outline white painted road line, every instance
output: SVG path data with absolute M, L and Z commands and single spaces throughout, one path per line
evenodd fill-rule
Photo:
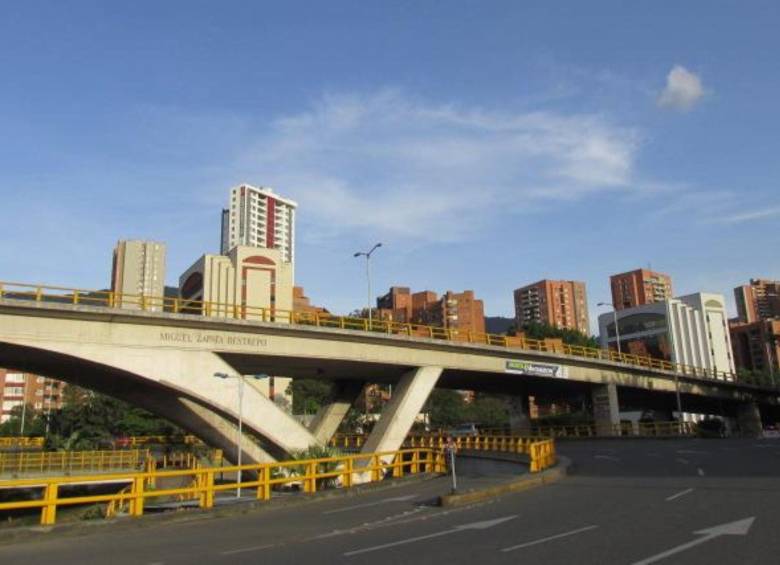
M 408 501 L 417 497 L 417 495 L 407 495 L 396 497 L 383 499 L 375 502 L 360 504 L 323 512 L 323 515 L 333 514 L 343 512 L 350 511 L 356 509 L 364 508 L 387 503 Z
M 683 449 L 675 451 L 679 454 L 699 454 L 708 455 L 709 453 L 705 451 L 699 450 L 688 450 Z
M 241 548 L 232 550 L 222 551 L 221 554 L 224 555 L 232 555 L 241 553 L 257 551 L 269 548 L 274 546 L 274 544 L 267 544 L 265 545 L 257 546 Z
M 743 536 L 747 534 L 755 518 L 752 517 L 694 532 L 694 535 L 701 535 L 702 537 L 675 547 L 663 552 L 634 563 L 631 565 L 648 565 L 662 560 L 666 558 L 721 536 L 726 535 L 734 535 Z
M 704 476 L 705 474 L 702 468 L 697 468 L 697 474 L 700 476 Z
M 544 543 L 578 534 L 598 528 L 598 525 L 592 525 L 570 531 L 535 540 L 521 544 L 501 549 L 502 552 L 509 552 L 527 547 Z
M 455 528 L 434 533 L 405 539 L 397 541 L 352 551 L 342 554 L 347 557 L 380 550 L 443 536 L 461 532 L 465 530 L 484 530 L 513 519 L 518 515 L 512 515 L 510 516 L 468 524 L 457 526 Z
M 690 463 L 690 461 L 686 459 L 682 458 L 676 458 L 676 461 L 682 464 L 686 464 L 686 465 Z
M 686 495 L 690 493 L 694 490 L 693 488 L 689 488 L 674 494 L 670 496 L 665 499 L 667 501 L 671 501 Z

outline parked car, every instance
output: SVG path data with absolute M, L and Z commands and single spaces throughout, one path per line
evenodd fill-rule
M 726 426 L 722 419 L 715 418 L 707 418 L 697 423 L 697 436 L 704 438 L 721 438 L 726 437 Z
M 447 432 L 449 436 L 456 437 L 476 437 L 479 433 L 476 423 L 464 423 L 458 425 Z

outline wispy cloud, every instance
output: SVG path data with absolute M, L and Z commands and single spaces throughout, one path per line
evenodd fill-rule
M 731 224 L 735 224 L 749 221 L 758 220 L 780 216 L 780 206 L 738 213 L 735 214 L 727 215 L 714 220 L 720 223 Z
M 678 110 L 689 110 L 701 99 L 705 92 L 701 80 L 699 76 L 680 65 L 675 65 L 668 74 L 665 88 L 660 94 L 657 101 L 660 107 Z
M 634 181 L 634 160 L 640 144 L 639 132 L 592 113 L 568 115 L 548 112 L 504 112 L 442 104 L 432 104 L 409 97 L 394 89 L 366 95 L 331 95 L 322 97 L 307 111 L 275 120 L 267 133 L 241 157 L 241 169 L 299 200 L 318 235 L 335 235 L 344 231 L 367 227 L 392 236 L 437 241 L 454 241 L 466 238 L 501 214 L 516 213 L 545 201 L 576 200 L 601 191 L 631 191 Z

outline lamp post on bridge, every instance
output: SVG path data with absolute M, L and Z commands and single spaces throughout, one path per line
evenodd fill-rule
M 247 377 L 243 375 L 230 375 L 226 373 L 219 372 L 215 372 L 213 376 L 222 379 L 228 379 L 235 378 L 238 382 L 238 432 L 236 442 L 236 463 L 239 468 L 237 472 L 237 481 L 236 498 L 241 498 L 241 488 L 242 472 L 241 468 L 242 462 L 242 449 L 243 427 L 243 392 L 244 382 Z M 268 378 L 268 375 L 262 374 L 260 375 L 252 375 L 249 377 L 259 380 L 264 378 Z
M 371 256 L 375 250 L 384 245 L 380 242 L 374 245 L 368 252 L 355 252 L 352 256 L 356 258 L 362 256 L 366 256 L 367 295 L 368 319 L 369 330 L 372 330 L 372 294 L 371 283 L 370 260 Z

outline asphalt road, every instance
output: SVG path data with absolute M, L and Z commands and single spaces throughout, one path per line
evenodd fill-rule
M 367 494 L 237 516 L 164 524 L 140 528 L 100 528 L 86 537 L 57 536 L 0 547 L 0 563 L 111 564 L 282 563 L 462 564 L 509 563 L 650 565 L 654 564 L 780 564 L 780 441 L 693 440 L 663 441 L 598 441 L 560 444 L 559 451 L 574 460 L 574 473 L 564 481 L 468 507 L 446 510 L 425 503 L 448 489 L 448 481 L 438 479 Z

